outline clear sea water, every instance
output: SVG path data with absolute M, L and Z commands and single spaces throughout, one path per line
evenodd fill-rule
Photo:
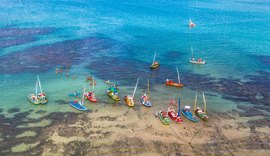
M 177 79 L 175 67 L 179 68 L 181 76 L 187 72 L 195 74 L 206 74 L 215 78 L 233 78 L 244 79 L 246 75 L 254 74 L 259 70 L 269 71 L 269 65 L 257 59 L 257 56 L 265 57 L 270 56 L 270 0 L 228 0 L 224 1 L 214 0 L 191 0 L 187 1 L 173 0 L 129 0 L 125 1 L 119 0 L 110 1 L 98 0 L 85 1 L 81 0 L 57 1 L 17 1 L 1 0 L 0 5 L 0 23 L 1 33 L 5 33 L 6 29 L 11 28 L 20 30 L 26 28 L 30 30 L 39 29 L 54 29 L 50 33 L 30 36 L 33 41 L 0 48 L 0 57 L 11 56 L 17 53 L 21 53 L 18 62 L 0 64 L 0 106 L 6 114 L 8 109 L 16 107 L 22 111 L 30 109 L 39 110 L 41 107 L 31 105 L 26 96 L 35 91 L 36 74 L 39 74 L 43 89 L 49 97 L 49 103 L 43 107 L 47 112 L 58 111 L 76 111 L 67 104 L 58 104 L 57 100 L 67 100 L 66 95 L 75 90 L 82 91 L 85 80 L 84 73 L 94 75 L 98 82 L 96 89 L 97 97 L 104 103 L 113 103 L 104 92 L 108 86 L 101 81 L 109 79 L 120 82 L 122 100 L 124 95 L 132 93 L 137 77 L 141 77 L 140 86 L 135 98 L 139 99 L 146 85 L 146 75 L 154 75 L 151 81 L 152 99 L 156 105 L 152 110 L 165 107 L 173 95 L 182 97 L 183 103 L 192 105 L 195 92 L 188 87 L 180 89 L 166 87 L 156 79 L 155 72 L 149 69 L 154 53 L 157 52 L 157 59 L 161 62 L 161 67 L 171 71 L 170 78 Z M 23 56 L 31 57 L 28 52 L 36 53 L 31 48 L 41 49 L 52 45 L 56 45 L 52 50 L 60 50 L 63 55 L 71 55 L 66 51 L 61 49 L 71 49 L 76 53 L 84 53 L 78 58 L 79 62 L 71 63 L 70 75 L 78 75 L 76 80 L 68 79 L 63 75 L 55 75 L 55 68 L 61 66 L 64 62 L 57 62 L 43 70 L 44 64 L 37 65 L 36 71 L 19 70 L 15 73 L 6 72 L 12 66 L 18 66 L 19 60 L 24 61 Z M 228 100 L 222 99 L 221 95 L 211 97 L 209 92 L 207 98 L 209 110 L 220 111 L 229 111 L 236 108 L 237 103 Z M 187 63 L 191 55 L 190 49 L 193 45 L 195 55 L 204 58 L 208 63 L 204 66 L 198 66 Z M 76 47 L 76 41 L 84 41 L 85 37 L 93 39 L 93 44 L 83 43 Z M 190 17 L 197 26 L 193 29 L 189 29 L 187 25 Z M 128 71 L 122 66 L 135 65 L 132 70 Z M 1 40 L 12 39 L 13 36 L 0 38 Z M 123 81 L 119 75 L 127 75 Z M 110 61 L 105 67 L 102 62 Z M 86 106 L 93 107 L 91 103 L 87 103 Z M 134 76 L 132 72 L 139 70 Z M 46 56 L 47 51 L 41 51 Z M 188 83 L 188 79 L 181 80 Z M 90 89 L 88 82 L 86 87 Z M 128 62 L 123 65 L 123 61 Z M 158 73 L 162 75 L 167 73 Z M 67 44 L 63 44 L 66 40 Z

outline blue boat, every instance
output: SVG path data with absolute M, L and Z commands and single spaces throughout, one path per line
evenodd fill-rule
M 86 106 L 85 108 L 84 104 L 83 106 L 81 102 L 77 100 L 72 100 L 74 101 L 70 101 L 70 105 L 76 109 L 83 111 L 84 111 L 88 110 Z
M 190 110 L 190 106 L 185 106 L 181 111 L 182 114 L 188 119 L 193 122 L 199 122 L 199 120 L 194 116 Z
M 84 90 L 82 96 L 82 101 L 76 100 L 72 100 L 69 102 L 72 107 L 78 110 L 84 111 L 88 110 L 87 107 L 86 107 L 82 104 L 84 104 L 84 97 L 85 91 L 85 87 L 84 85 Z
M 147 107 L 151 107 L 152 106 L 152 102 L 150 100 L 150 88 L 149 79 L 147 80 L 148 86 L 148 93 L 141 96 L 141 100 L 140 98 L 142 104 Z

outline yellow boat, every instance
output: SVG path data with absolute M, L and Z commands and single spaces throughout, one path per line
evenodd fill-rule
M 150 67 L 151 69 L 155 69 L 159 67 L 160 65 L 160 63 L 159 62 L 155 60 L 156 56 L 156 51 L 155 53 L 152 64 Z

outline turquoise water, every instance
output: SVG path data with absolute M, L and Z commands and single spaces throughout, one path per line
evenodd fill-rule
M 165 101 L 158 104 L 157 108 L 164 106 L 173 95 L 182 97 L 184 103 L 192 103 L 195 95 L 194 88 L 204 89 L 208 88 L 199 81 L 195 81 L 195 86 L 189 85 L 185 88 L 179 89 L 166 87 L 162 84 L 166 78 L 177 79 L 175 67 L 179 68 L 182 81 L 188 84 L 190 80 L 185 76 L 189 74 L 206 74 L 213 78 L 230 78 L 245 79 L 245 75 L 256 74 L 257 70 L 269 71 L 269 63 L 261 61 L 258 57 L 265 57 L 269 59 L 270 53 L 270 5 L 269 1 L 242 0 L 228 1 L 202 0 L 186 1 L 86 1 L 10 1 L 6 0 L 0 2 L 0 35 L 3 45 L 11 44 L 6 39 L 19 39 L 24 42 L 7 46 L 0 45 L 0 90 L 0 107 L 6 111 L 11 108 L 18 107 L 22 110 L 33 109 L 33 105 L 28 102 L 27 95 L 34 92 L 35 87 L 36 73 L 40 76 L 43 88 L 49 97 L 50 102 L 45 107 L 46 111 L 73 111 L 71 107 L 55 102 L 59 100 L 67 100 L 66 95 L 75 90 L 81 91 L 85 83 L 85 73 L 95 75 L 98 82 L 96 89 L 97 96 L 104 103 L 113 103 L 105 93 L 107 86 L 102 82 L 107 79 L 120 82 L 122 89 L 120 93 L 121 99 L 126 94 L 131 94 L 137 77 L 141 77 L 140 86 L 136 96 L 138 100 L 146 85 L 146 77 L 151 77 L 151 87 L 153 94 L 152 98 L 154 102 Z M 223 99 L 222 95 L 212 96 L 208 93 L 208 104 L 210 110 L 219 111 L 229 111 L 236 108 L 237 103 L 231 100 Z M 78 75 L 76 80 L 55 74 L 55 67 L 71 64 L 70 75 Z M 196 56 L 204 58 L 208 63 L 204 66 L 198 66 L 187 63 L 191 55 L 190 49 L 192 45 Z M 155 71 L 149 71 L 150 66 L 155 50 L 162 69 Z M 190 17 L 197 25 L 194 29 L 189 29 L 187 25 Z M 52 56 L 46 61 L 35 61 L 33 56 L 43 57 Z M 9 28 L 15 29 L 16 33 L 5 35 Z M 29 33 L 35 30 L 44 30 L 44 33 Z M 29 35 L 24 35 L 25 28 Z M 54 56 L 55 50 L 59 54 Z M 91 87 L 87 84 L 88 90 Z M 91 107 L 90 103 L 86 104 Z

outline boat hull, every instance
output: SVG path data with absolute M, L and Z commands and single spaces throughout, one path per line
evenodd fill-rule
M 28 97 L 29 100 L 32 104 L 37 105 L 41 104 L 45 104 L 49 101 L 48 100 L 45 95 L 44 97 L 43 95 L 42 99 L 37 98 L 34 94 L 29 94 Z
M 191 60 L 189 62 L 193 64 L 198 64 L 203 65 L 207 63 L 204 61 L 200 62 Z
M 87 92 L 86 95 L 84 95 L 85 98 L 92 102 L 96 103 L 98 100 L 97 99 L 92 97 L 93 96 L 90 96 L 88 95 L 93 93 L 91 92 Z
M 166 82 L 165 84 L 169 86 L 179 87 L 183 87 L 184 85 L 182 83 L 170 82 Z
M 168 116 L 174 121 L 178 123 L 182 123 L 183 121 L 179 115 L 178 117 L 178 113 L 177 113 L 173 110 L 169 110 L 168 112 Z
M 124 99 L 125 103 L 130 107 L 133 107 L 134 106 L 134 102 L 133 98 L 131 98 L 127 96 L 125 96 Z
M 160 66 L 159 62 L 158 64 L 153 64 L 149 67 L 152 69 L 155 69 L 159 67 Z
M 208 116 L 204 113 L 199 113 L 197 109 L 195 112 L 195 113 L 200 119 L 204 121 L 208 121 Z
M 147 107 L 151 107 L 152 106 L 152 102 L 150 101 L 144 101 L 142 98 L 141 101 L 142 105 L 146 106 Z
M 72 101 L 70 101 L 70 105 L 74 108 L 81 111 L 85 111 L 88 110 L 87 107 L 83 106 L 85 105 L 80 105 L 80 102 Z
M 157 114 L 159 118 L 164 125 L 169 125 L 170 123 L 170 119 L 166 116 L 167 112 L 165 111 L 160 111 L 158 112 L 157 113 Z
M 111 92 L 107 91 L 107 94 L 112 100 L 116 101 L 120 101 L 120 100 L 119 96 L 113 95 Z
M 199 121 L 191 112 L 187 113 L 183 108 L 181 111 L 181 112 L 186 118 L 193 122 L 199 122 Z

